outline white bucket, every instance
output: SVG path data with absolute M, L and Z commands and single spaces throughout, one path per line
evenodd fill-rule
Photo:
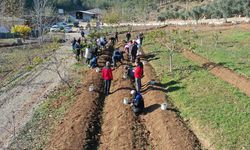
M 123 76 L 124 79 L 127 79 L 128 77 L 126 73 L 124 73 Z
M 162 103 L 161 105 L 161 109 L 164 110 L 168 109 L 167 108 L 167 103 Z
M 96 68 L 96 71 L 97 73 L 100 72 L 100 68 Z
M 91 92 L 94 91 L 94 85 L 92 83 L 89 87 L 89 91 Z
M 128 98 L 124 98 L 123 101 L 124 104 L 127 105 L 129 104 Z

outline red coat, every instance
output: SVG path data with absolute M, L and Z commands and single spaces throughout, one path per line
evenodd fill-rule
M 104 67 L 102 70 L 102 78 L 105 80 L 112 80 L 113 79 L 112 70 L 111 68 Z
M 143 72 L 143 71 L 142 67 L 138 66 L 135 68 L 134 75 L 134 77 L 137 78 L 142 78 Z

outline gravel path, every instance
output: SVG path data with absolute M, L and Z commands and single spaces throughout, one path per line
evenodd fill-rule
M 52 59 L 43 64 L 38 66 L 23 80 L 15 86 L 8 90 L 4 89 L 0 89 L 0 91 L 5 91 L 2 93 L 0 93 L 0 123 L 1 121 L 0 128 L 0 150 L 4 149 L 8 146 L 15 135 L 31 118 L 33 114 L 35 109 L 44 99 L 44 98 L 49 92 L 54 90 L 61 82 L 58 74 L 53 70 L 55 61 Z M 61 48 L 55 51 L 55 56 L 62 62 L 58 68 L 58 69 L 63 76 L 67 74 L 68 69 L 75 61 L 74 57 L 70 50 L 71 48 L 69 43 L 65 43 Z M 70 37 L 73 35 L 75 34 L 71 34 Z

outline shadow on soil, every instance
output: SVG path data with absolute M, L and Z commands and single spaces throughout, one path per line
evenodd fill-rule
M 159 108 L 160 108 L 161 105 L 159 104 L 155 104 L 151 105 L 145 108 L 144 113 L 145 111 L 145 114 L 151 113 L 152 112 Z
M 124 88 L 119 88 L 109 94 L 113 94 L 119 91 L 120 90 L 126 90 L 130 91 L 134 89 L 133 88 L 127 87 L 122 87 Z

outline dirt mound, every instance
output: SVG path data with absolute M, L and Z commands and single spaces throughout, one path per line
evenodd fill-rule
M 132 114 L 129 108 L 125 106 L 122 102 L 123 98 L 127 97 L 128 99 L 130 96 L 130 91 L 132 88 L 132 86 L 129 80 L 122 79 L 123 73 L 122 71 L 123 69 L 121 65 L 119 68 L 113 71 L 113 76 L 114 78 L 112 82 L 110 91 L 111 93 L 105 100 L 105 102 L 103 114 L 103 120 L 101 136 L 100 149 L 132 149 L 132 131 L 131 131 L 133 119 Z
M 192 133 L 181 119 L 176 113 L 175 109 L 170 108 L 166 111 L 162 111 L 159 106 L 166 101 L 165 89 L 159 86 L 154 85 L 150 85 L 149 82 L 156 79 L 155 73 L 153 69 L 147 62 L 144 66 L 144 71 L 145 75 L 142 80 L 143 86 L 142 93 L 144 98 L 145 106 L 145 115 L 141 117 L 145 120 L 145 124 L 147 128 L 150 132 L 150 138 L 152 139 L 151 143 L 153 144 L 153 148 L 156 149 L 179 150 L 189 150 L 200 149 L 200 145 L 198 140 L 194 134 Z
M 86 133 L 92 120 L 91 116 L 96 113 L 96 109 L 98 109 L 98 101 L 100 101 L 100 93 L 102 85 L 102 80 L 101 82 L 100 74 L 97 73 L 93 70 L 89 70 L 87 73 L 84 84 L 84 88 L 82 89 L 81 94 L 74 104 L 73 105 L 67 112 L 64 118 L 64 119 L 57 128 L 50 139 L 52 139 L 51 140 L 48 145 L 45 149 L 72 149 L 76 150 L 78 149 L 82 149 L 86 141 L 85 140 L 88 136 Z M 93 92 L 89 92 L 89 85 L 91 84 L 94 83 L 95 90 Z
M 247 95 L 250 96 L 250 79 L 236 73 L 230 69 L 225 67 L 209 61 L 209 60 L 190 51 L 186 50 L 184 50 L 182 54 L 188 59 L 197 63 L 209 70 L 209 72 L 210 72 L 214 75 L 238 88 Z

